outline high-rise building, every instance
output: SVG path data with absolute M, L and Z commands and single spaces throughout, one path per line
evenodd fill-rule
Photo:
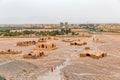
M 69 26 L 68 22 L 60 22 L 60 27 L 63 28 L 68 28 Z
M 68 26 L 68 22 L 65 22 L 65 27 L 68 28 L 69 24 Z
M 62 22 L 60 22 L 60 27 L 63 27 L 64 25 L 64 23 Z

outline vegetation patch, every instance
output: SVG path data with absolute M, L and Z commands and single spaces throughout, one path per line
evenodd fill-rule
M 26 73 L 28 71 L 24 69 L 22 71 Z
M 2 75 L 0 75 L 0 80 L 3 79 L 1 80 L 5 80 L 4 76 Z

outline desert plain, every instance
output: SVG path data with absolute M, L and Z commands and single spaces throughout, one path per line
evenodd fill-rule
M 23 56 L 25 54 L 35 50 L 35 45 L 27 46 L 16 46 L 16 43 L 20 41 L 27 41 L 31 40 L 38 41 L 39 38 L 0 38 L 0 51 L 5 50 L 11 49 L 12 50 L 22 51 L 22 53 L 20 54 L 0 54 L 0 75 L 5 77 L 8 80 L 119 80 L 120 78 L 120 35 L 118 34 L 92 34 L 91 37 L 70 37 L 68 38 L 75 39 L 79 39 L 82 41 L 88 42 L 87 43 L 87 45 L 78 46 L 72 45 L 71 46 L 69 42 L 63 42 L 62 40 L 63 38 L 61 37 L 58 38 L 58 40 L 49 40 L 49 42 L 53 42 L 56 43 L 57 47 L 57 49 L 49 51 L 40 50 L 38 51 L 42 51 L 48 56 L 44 57 L 35 59 L 24 59 Z M 107 56 L 99 59 L 94 59 L 90 57 L 81 57 L 79 56 L 86 46 L 87 46 L 94 50 L 99 51 L 103 51 L 107 53 Z M 94 36 L 96 36 L 101 40 L 104 42 L 97 42 L 97 43 L 92 41 Z M 55 68 L 53 72 L 51 72 L 51 67 Z M 68 37 L 63 37 L 65 38 L 63 39 L 67 38 Z

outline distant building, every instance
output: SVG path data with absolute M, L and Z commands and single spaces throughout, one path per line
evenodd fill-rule
M 69 26 L 68 22 L 60 22 L 60 28 L 68 28 Z
M 65 22 L 65 27 L 68 28 L 69 27 L 68 22 Z
M 0 24 L 0 27 L 24 27 L 24 25 L 22 24 Z
M 41 24 L 24 24 L 25 27 L 43 27 L 43 25 Z
M 25 24 L 25 27 L 33 27 L 46 28 L 54 28 L 58 27 L 58 24 Z
M 105 31 L 112 32 L 120 32 L 120 24 L 100 24 L 97 28 Z
M 61 29 L 64 25 L 64 23 L 62 22 L 60 22 L 60 27 Z
M 71 29 L 71 32 L 73 32 L 77 34 L 79 35 L 77 36 L 84 37 L 90 37 L 90 32 L 88 30 L 84 29 Z
M 19 30 L 10 30 L 10 32 L 18 32 L 29 31 L 42 32 L 48 32 L 46 31 L 51 32 L 57 30 L 57 31 L 61 31 L 61 29 L 21 29 Z

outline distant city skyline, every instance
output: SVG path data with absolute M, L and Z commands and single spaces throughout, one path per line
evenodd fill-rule
M 0 0 L 0 24 L 48 24 L 52 23 L 55 24 L 59 24 L 60 22 L 77 23 L 75 24 L 84 23 L 120 23 L 120 0 Z

